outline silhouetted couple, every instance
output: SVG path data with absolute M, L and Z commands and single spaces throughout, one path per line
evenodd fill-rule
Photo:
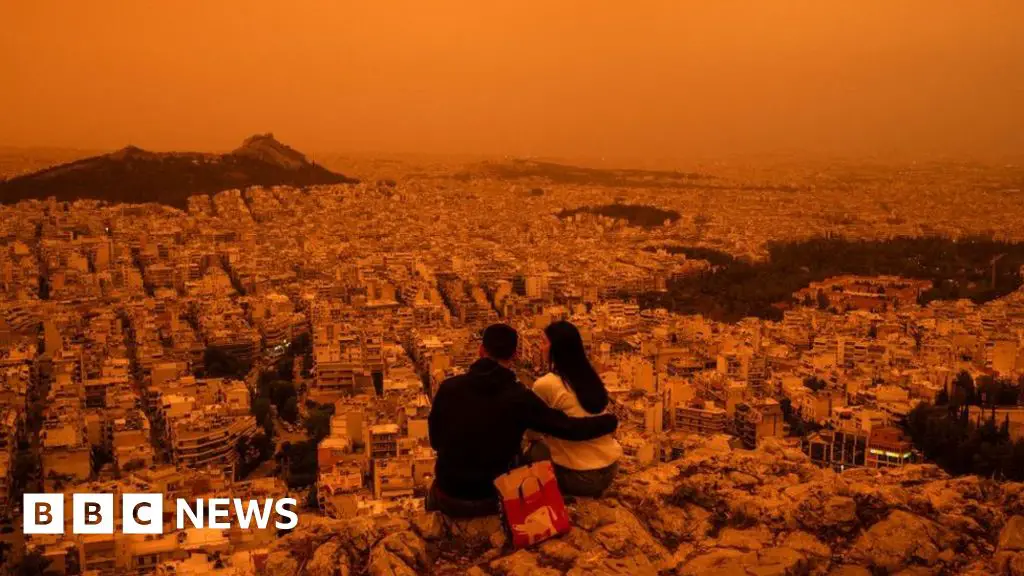
M 455 517 L 485 516 L 498 513 L 499 505 L 494 480 L 514 467 L 540 459 L 551 459 L 561 489 L 564 494 L 595 497 L 603 493 L 614 477 L 622 451 L 612 434 L 617 426 L 616 416 L 604 412 L 608 403 L 608 394 L 601 380 L 589 362 L 578 330 L 569 322 L 555 322 L 544 330 L 544 349 L 551 371 L 536 382 L 532 391 L 520 382 L 511 368 L 518 348 L 518 333 L 508 325 L 496 324 L 485 329 L 478 359 L 465 374 L 444 380 L 435 396 L 429 418 L 430 441 L 437 454 L 434 483 L 428 496 L 427 507 Z M 528 430 L 539 439 L 524 455 L 523 439 Z

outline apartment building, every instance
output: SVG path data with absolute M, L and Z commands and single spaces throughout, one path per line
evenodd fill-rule
M 256 435 L 258 428 L 254 416 L 229 415 L 216 406 L 203 409 L 188 416 L 170 422 L 168 442 L 172 453 L 173 463 L 194 468 L 214 467 L 233 477 L 238 455 L 236 448 L 238 441 L 243 438 L 250 438 Z
M 725 410 L 717 406 L 711 401 L 677 405 L 675 411 L 675 420 L 674 425 L 675 429 L 680 431 L 707 436 L 724 433 L 727 429 L 728 423 L 727 414 Z
M 912 444 L 904 435 L 901 429 L 893 427 L 874 428 L 869 433 L 866 466 L 873 468 L 901 467 L 915 460 Z

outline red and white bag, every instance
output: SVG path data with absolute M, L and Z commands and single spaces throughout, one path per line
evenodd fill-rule
M 559 489 L 552 464 L 548 461 L 543 461 L 515 469 L 499 477 L 494 482 L 500 496 L 505 523 L 515 548 L 521 548 L 532 545 L 569 531 L 570 527 L 569 519 L 562 495 Z

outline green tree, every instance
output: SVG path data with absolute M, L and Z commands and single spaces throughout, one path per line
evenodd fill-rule
M 331 414 L 327 411 L 320 408 L 316 408 L 310 411 L 304 423 L 307 433 L 314 443 L 318 443 L 330 434 Z
M 823 380 L 814 376 L 808 376 L 803 382 L 806 387 L 816 392 L 826 388 L 828 384 Z
M 286 482 L 291 489 L 309 486 L 316 481 L 317 471 L 317 445 L 310 440 L 291 444 L 286 456 L 287 466 Z
M 985 407 L 995 406 L 998 399 L 1000 385 L 991 375 L 981 375 L 975 382 L 975 388 L 977 403 L 980 406 L 987 406 Z
M 974 380 L 969 373 L 965 371 L 961 371 L 954 381 L 954 390 L 963 391 L 963 403 L 966 405 L 974 405 L 976 401 L 975 384 Z
M 318 492 L 316 484 L 313 484 L 308 490 L 305 504 L 307 508 L 315 510 L 319 508 Z
M 279 410 L 280 417 L 290 423 L 295 423 L 298 418 L 298 411 L 297 398 L 295 395 L 288 397 L 284 404 Z
M 260 425 L 264 425 L 268 420 L 272 420 L 271 406 L 271 402 L 269 398 L 261 396 L 255 399 L 252 404 L 251 411 L 252 414 Z
M 297 392 L 294 383 L 287 381 L 277 380 L 272 383 L 270 393 L 273 404 L 281 411 L 290 398 L 296 398 Z

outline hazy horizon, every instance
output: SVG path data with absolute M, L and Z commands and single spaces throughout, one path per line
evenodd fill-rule
M 306 153 L 491 156 L 509 155 L 630 161 L 759 156 L 1000 160 L 1024 157 L 1024 36 L 1015 28 L 1024 18 L 1024 4 L 1017 2 L 848 2 L 768 1 L 755 4 L 651 1 L 625 6 L 566 2 L 553 6 L 531 1 L 503 7 L 460 2 L 369 6 L 310 1 L 287 7 L 268 2 L 117 3 L 112 0 L 67 4 L 46 0 L 30 3 L 5 2 L 0 11 L 8 29 L 0 39 L 1 106 L 0 145 L 109 151 L 130 144 L 153 150 L 231 150 L 251 133 L 272 132 L 282 141 Z

